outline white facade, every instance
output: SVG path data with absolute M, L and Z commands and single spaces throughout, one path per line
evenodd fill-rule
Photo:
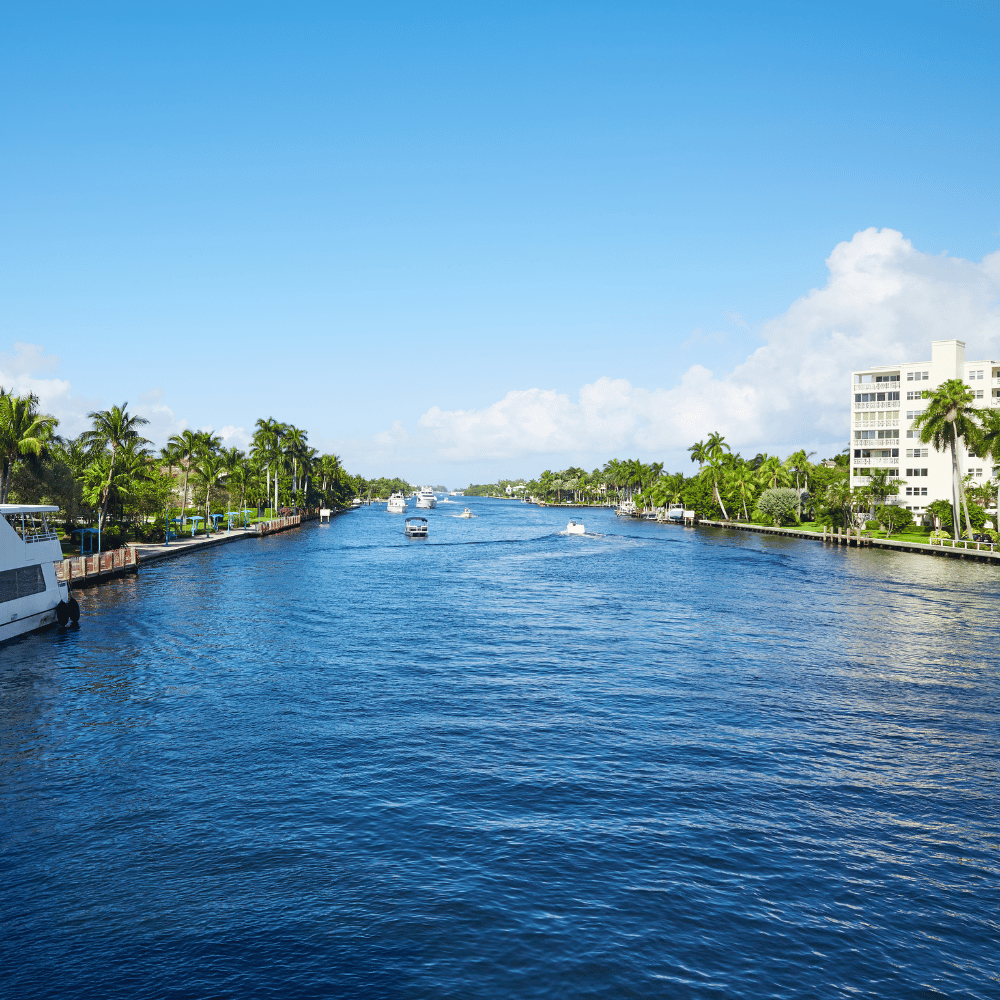
M 863 486 L 872 468 L 887 467 L 890 475 L 903 479 L 896 502 L 912 511 L 918 522 L 928 505 L 939 498 L 951 502 L 951 461 L 949 452 L 938 453 L 933 447 L 919 442 L 919 431 L 913 429 L 914 420 L 927 408 L 922 391 L 933 390 L 948 379 L 962 379 L 975 393 L 977 407 L 1000 406 L 1000 362 L 987 360 L 965 361 L 965 343 L 958 340 L 932 341 L 931 360 L 868 368 L 852 373 L 851 400 L 851 487 Z M 975 481 L 982 482 L 995 474 L 990 461 L 977 458 L 961 446 L 958 457 L 960 476 L 971 473 Z

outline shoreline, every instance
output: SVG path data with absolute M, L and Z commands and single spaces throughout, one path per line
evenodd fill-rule
M 170 544 L 130 542 L 116 550 L 108 550 L 98 555 L 68 557 L 55 564 L 57 579 L 71 583 L 71 587 L 82 589 L 119 579 L 130 573 L 138 573 L 140 567 L 152 565 L 206 549 L 251 538 L 259 538 L 300 527 L 305 521 L 318 521 L 318 513 L 276 519 L 257 523 L 250 529 L 236 528 L 205 535 L 174 539 Z M 331 517 L 346 513 L 354 508 L 332 510 Z M 124 559 L 115 558 L 115 552 L 126 554 Z
M 704 526 L 813 540 L 838 546 L 844 544 L 860 548 L 880 548 L 917 554 L 963 559 L 1000 564 L 1000 552 L 977 548 L 981 543 L 963 541 L 963 546 L 942 545 L 853 535 L 848 538 L 827 532 L 816 532 L 790 528 L 776 528 L 750 523 L 707 520 L 699 520 L 696 526 Z M 651 522 L 665 524 L 671 522 Z

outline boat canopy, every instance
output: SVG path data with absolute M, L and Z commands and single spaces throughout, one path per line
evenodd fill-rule
M 51 513 L 58 512 L 60 508 L 54 505 L 0 505 L 0 516 L 24 514 L 28 515 L 33 514 Z

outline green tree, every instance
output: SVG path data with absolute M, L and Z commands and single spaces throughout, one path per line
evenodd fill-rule
M 884 504 L 876 507 L 873 518 L 885 532 L 886 537 L 895 532 L 899 531 L 913 523 L 912 512 L 903 507 L 893 504 Z
M 953 520 L 955 540 L 959 540 L 959 526 L 963 499 L 958 463 L 958 443 L 964 439 L 975 440 L 978 433 L 977 414 L 973 406 L 974 392 L 960 379 L 950 379 L 941 384 L 936 390 L 923 392 L 923 398 L 929 401 L 926 411 L 914 422 L 914 427 L 920 431 L 920 440 L 924 443 L 930 443 L 938 451 L 950 450 L 952 466 Z M 965 516 L 968 529 L 971 533 L 971 525 L 968 508 L 966 504 Z
M 791 488 L 771 488 L 763 491 L 757 502 L 757 511 L 764 517 L 774 521 L 774 526 L 778 527 L 781 523 L 795 520 L 798 503 L 798 491 Z
M 211 494 L 213 486 L 226 475 L 226 459 L 216 451 L 206 450 L 200 455 L 194 470 L 196 476 L 199 483 L 205 490 L 206 534 L 210 534 L 211 528 Z
M 749 521 L 750 517 L 747 504 L 748 500 L 753 503 L 757 490 L 757 477 L 748 463 L 743 463 L 735 469 L 729 472 L 726 482 L 726 486 L 742 505 L 745 519 Z
M 109 410 L 93 411 L 87 415 L 92 422 L 92 429 L 81 436 L 95 455 L 99 452 L 110 448 L 110 459 L 105 465 L 107 478 L 99 499 L 100 508 L 98 520 L 99 527 L 103 526 L 112 484 L 117 468 L 116 460 L 120 451 L 126 448 L 136 448 L 151 443 L 139 434 L 139 428 L 149 423 L 146 418 L 128 413 L 127 401 L 121 406 L 112 406 Z
M 1000 466 L 1000 411 L 992 409 L 978 411 L 979 424 L 970 438 L 970 442 L 976 453 L 990 459 L 994 466 L 993 474 L 996 474 L 996 466 Z M 995 527 L 1000 531 L 1000 474 L 996 481 L 996 497 L 998 517 L 998 522 Z
M 723 461 L 726 452 L 730 451 L 729 445 L 725 443 L 724 437 L 717 432 L 713 432 L 705 443 L 704 452 L 708 465 L 707 473 L 711 476 L 714 497 L 716 502 L 721 510 L 724 520 L 730 520 L 718 488 L 718 483 L 722 473 Z
M 27 455 L 38 457 L 43 455 L 52 439 L 54 430 L 58 422 L 54 417 L 38 413 L 38 397 L 30 393 L 21 397 L 7 392 L 0 387 L 0 476 L 0 503 L 6 503 L 12 480 L 18 462 Z

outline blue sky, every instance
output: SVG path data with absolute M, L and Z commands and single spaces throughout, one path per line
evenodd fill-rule
M 998 355 L 993 254 L 999 249 L 997 19 L 994 6 L 978 3 L 695 5 L 629 3 L 241 4 L 3 4 L 0 28 L 4 200 L 0 379 L 34 387 L 72 433 L 88 409 L 126 400 L 154 416 L 154 438 L 184 425 L 228 430 L 234 444 L 263 415 L 303 425 L 315 445 L 339 452 L 352 471 L 458 484 L 611 458 L 604 448 L 681 468 L 684 449 L 714 415 L 684 401 L 682 388 L 707 368 L 716 380 L 700 399 L 729 391 L 805 295 L 831 285 L 827 261 L 841 243 L 853 247 L 852 274 L 871 274 L 871 252 L 897 277 L 926 277 L 943 325 L 976 286 L 962 339 Z M 812 417 L 808 400 L 778 423 L 760 417 L 761 396 L 795 378 L 793 350 L 775 371 L 755 374 L 757 403 L 718 422 L 740 448 L 842 447 L 835 417 Z M 624 384 L 634 393 L 669 393 L 676 412 L 614 410 L 605 434 L 579 415 L 581 388 Z M 938 328 L 933 317 L 900 338 L 901 318 L 883 338 L 855 317 L 871 352 L 926 343 Z M 861 247 L 855 237 L 874 227 L 882 243 Z M 834 379 L 851 358 L 829 361 Z M 479 437 L 494 417 L 502 431 Z

